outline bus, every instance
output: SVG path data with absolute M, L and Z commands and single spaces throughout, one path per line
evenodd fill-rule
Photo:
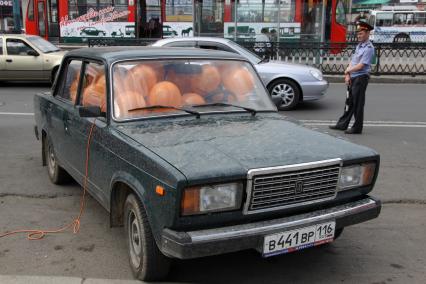
M 237 40 L 254 41 L 261 31 L 266 31 L 271 41 L 307 41 L 341 43 L 346 42 L 346 13 L 350 0 L 192 0 L 23 0 L 27 1 L 25 17 L 26 33 L 39 35 L 47 39 L 57 39 L 61 42 L 84 42 L 90 37 L 115 37 L 156 38 L 180 36 L 216 36 L 229 38 Z
M 370 40 L 379 43 L 397 43 L 426 42 L 426 11 L 412 10 L 400 10 L 393 8 L 394 9 L 384 10 L 374 10 L 370 11 L 370 17 L 368 21 L 374 28 L 370 35 Z

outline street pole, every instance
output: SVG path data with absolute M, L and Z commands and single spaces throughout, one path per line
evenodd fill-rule
M 13 9 L 14 27 L 14 31 L 19 32 L 20 34 L 21 30 L 21 12 L 20 5 L 21 1 L 19 0 L 14 0 L 13 3 Z

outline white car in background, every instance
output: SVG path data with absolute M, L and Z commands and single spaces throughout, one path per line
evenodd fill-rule
M 186 37 L 184 38 L 171 38 L 160 40 L 154 43 L 153 46 L 176 47 L 189 47 L 219 50 L 236 53 L 246 57 L 255 67 L 275 103 L 280 110 L 290 110 L 295 108 L 301 101 L 308 101 L 317 100 L 323 97 L 328 87 L 328 82 L 324 79 L 321 71 L 316 68 L 305 65 L 288 63 L 280 61 L 270 61 L 261 58 L 255 54 L 234 42 L 228 39 L 212 37 Z
M 49 81 L 53 83 L 65 52 L 60 50 L 58 47 L 38 36 L 21 34 L 0 34 L 0 81 Z

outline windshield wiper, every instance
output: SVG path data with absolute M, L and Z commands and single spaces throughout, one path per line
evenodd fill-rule
M 245 107 L 237 105 L 226 103 L 208 103 L 210 104 L 205 104 L 193 105 L 191 106 L 196 108 L 199 107 L 220 106 L 226 107 L 228 106 L 243 109 L 252 114 L 252 116 L 255 116 L 257 112 L 255 109 Z
M 127 110 L 130 112 L 140 110 L 146 110 L 162 108 L 166 109 L 166 108 L 178 110 L 186 112 L 190 114 L 191 114 L 195 115 L 197 119 L 200 118 L 200 113 L 196 111 L 185 109 L 187 108 L 180 108 L 171 106 L 157 105 L 152 105 L 154 106 L 143 107 L 131 109 Z

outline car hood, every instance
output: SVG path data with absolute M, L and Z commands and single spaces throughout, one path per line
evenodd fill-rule
M 44 55 L 54 58 L 61 58 L 68 52 L 66 51 L 61 50 L 59 51 L 48 53 L 47 53 Z
M 203 116 L 199 119 L 193 118 L 176 121 L 152 121 L 119 126 L 119 130 L 139 143 L 157 154 L 184 174 L 190 183 L 198 181 L 212 181 L 219 178 L 243 178 L 249 169 L 289 165 L 338 158 L 345 160 L 377 155 L 373 150 L 300 126 L 285 117 L 278 114 L 258 114 L 254 117 L 247 114 L 239 115 Z

